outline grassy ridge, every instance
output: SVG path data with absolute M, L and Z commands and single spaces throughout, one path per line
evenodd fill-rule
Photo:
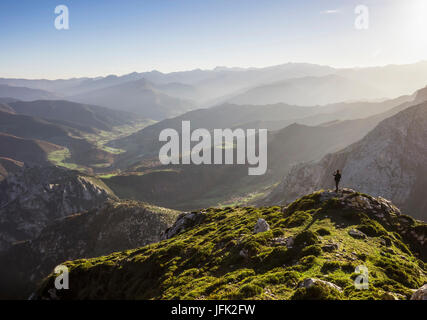
M 406 238 L 404 234 L 427 229 L 426 224 L 393 213 L 384 220 L 374 218 L 373 209 L 360 209 L 344 206 L 337 197 L 322 201 L 320 192 L 298 199 L 284 210 L 279 207 L 251 208 L 247 207 L 210 208 L 202 212 L 203 222 L 167 240 L 138 249 L 115 253 L 104 257 L 65 262 L 70 269 L 70 289 L 56 292 L 60 299 L 385 299 L 390 296 L 406 299 L 427 280 L 425 265 L 421 258 L 424 248 Z M 354 285 L 355 267 L 365 265 L 369 271 L 369 290 L 357 290 Z M 306 278 L 316 278 L 330 282 L 340 287 L 341 291 L 320 284 L 311 288 L 298 288 L 298 284 Z M 54 275 L 50 275 L 44 282 L 37 293 L 40 298 L 49 297 L 49 290 L 53 287 Z M 254 234 L 254 226 L 259 218 L 265 219 L 271 227 L 270 231 Z M 353 229 L 362 231 L 367 235 L 364 239 L 355 238 L 348 233 Z M 294 241 L 292 247 L 285 244 L 290 238 Z M 355 193 L 354 197 L 369 199 L 362 195 Z

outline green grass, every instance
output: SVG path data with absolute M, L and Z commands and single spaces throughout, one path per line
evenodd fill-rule
M 121 138 L 132 134 L 151 124 L 155 123 L 150 120 L 145 120 L 143 121 L 137 122 L 131 125 L 119 126 L 115 127 L 110 131 L 97 130 L 96 133 L 90 134 L 81 134 L 81 137 L 74 137 L 79 139 L 83 138 L 100 150 L 102 150 L 114 155 L 118 155 L 126 151 L 125 150 L 107 146 L 107 144 L 113 140 Z M 72 158 L 71 151 L 67 148 L 63 148 L 63 149 L 52 152 L 48 155 L 48 160 L 55 165 L 61 166 L 67 168 L 84 172 L 90 172 L 92 168 L 98 172 L 105 172 L 112 165 L 109 162 L 92 164 L 87 164 L 87 166 L 82 166 L 68 161 Z M 114 173 L 106 173 L 105 177 L 111 177 L 115 175 Z
M 70 269 L 70 281 L 74 287 L 58 293 L 64 299 L 280 299 L 380 299 L 389 291 L 407 298 L 427 280 L 424 262 L 417 258 L 418 251 L 405 251 L 411 244 L 406 242 L 404 235 L 399 240 L 396 229 L 398 218 L 391 217 L 386 225 L 373 219 L 369 212 L 359 212 L 349 208 L 339 208 L 337 202 L 332 200 L 321 203 L 317 193 L 295 201 L 283 214 L 280 207 L 268 207 L 262 208 L 240 207 L 211 208 L 204 210 L 204 222 L 170 239 L 144 247 L 97 258 L 65 262 Z M 354 286 L 355 267 L 364 264 L 369 270 L 369 290 L 356 290 Z M 299 282 L 310 277 L 328 281 L 342 288 L 341 292 L 324 285 L 316 285 L 309 289 L 296 288 Z M 376 230 L 367 239 L 355 239 L 348 234 L 349 229 L 369 225 Z M 270 223 L 271 230 L 253 235 L 253 229 L 259 217 Z M 293 236 L 294 247 L 279 246 L 272 240 L 279 236 L 285 238 Z M 54 278 L 51 274 L 42 285 L 38 293 L 44 296 L 53 285 Z M 323 252 L 320 247 L 332 241 L 340 244 L 338 250 L 331 252 Z M 389 246 L 384 245 L 378 234 L 385 234 L 394 240 Z M 405 225 L 407 232 L 425 225 L 418 223 Z
M 148 120 L 138 122 L 132 125 L 116 126 L 110 131 L 100 130 L 93 134 L 87 134 L 83 135 L 85 139 L 97 146 L 99 149 L 103 150 L 112 154 L 120 154 L 125 152 L 125 150 L 111 147 L 107 146 L 108 143 L 114 140 L 122 138 L 130 135 L 154 123 L 154 121 Z
M 59 150 L 51 152 L 48 156 L 48 160 L 55 165 L 67 168 L 72 170 L 76 170 L 85 171 L 87 170 L 83 167 L 76 164 L 67 162 L 67 160 L 71 158 L 71 154 L 68 148 L 64 148 Z

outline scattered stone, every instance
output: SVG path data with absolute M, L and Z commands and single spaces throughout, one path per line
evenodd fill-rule
M 382 300 L 399 300 L 398 296 L 392 292 L 386 292 L 381 296 Z
M 286 244 L 287 248 L 292 248 L 294 244 L 294 237 L 291 236 L 291 237 L 286 238 Z
M 322 246 L 322 250 L 326 252 L 331 252 L 335 251 L 339 249 L 339 245 L 336 243 L 329 243 Z
M 273 238 L 272 241 L 272 245 L 275 246 L 281 246 L 286 245 L 286 239 L 282 237 L 276 237 L 278 238 Z
M 348 232 L 349 234 L 349 235 L 357 239 L 365 239 L 367 237 L 364 233 L 359 230 L 353 229 L 352 229 Z
M 411 297 L 411 300 L 427 300 L 427 284 L 424 284 L 423 286 L 416 291 L 415 291 Z
M 309 288 L 316 284 L 323 284 L 341 292 L 342 292 L 342 288 L 330 282 L 329 282 L 315 278 L 307 278 L 305 279 L 299 283 L 298 288 Z
M 270 231 L 270 227 L 266 220 L 259 218 L 254 228 L 254 232 L 255 234 L 268 231 L 269 229 Z
M 161 240 L 169 239 L 184 231 L 201 223 L 202 223 L 206 216 L 203 212 L 184 212 L 179 215 L 176 221 L 172 227 L 164 231 L 161 236 Z
M 242 249 L 239 253 L 240 256 L 245 259 L 248 259 L 249 257 L 248 251 L 246 249 Z

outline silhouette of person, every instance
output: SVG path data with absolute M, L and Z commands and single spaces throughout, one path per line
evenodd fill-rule
M 337 170 L 335 174 L 334 175 L 336 186 L 336 192 L 340 191 L 339 190 L 339 184 L 341 179 L 341 175 L 340 170 Z

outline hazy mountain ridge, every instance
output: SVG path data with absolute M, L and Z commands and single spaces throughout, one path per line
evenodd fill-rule
M 42 90 L 23 87 L 17 87 L 6 85 L 0 85 L 0 97 L 6 97 L 20 100 L 29 101 L 43 99 L 52 99 L 57 98 L 57 95 L 54 93 Z
M 205 128 L 209 130 L 217 128 L 248 128 L 276 130 L 284 128 L 293 123 L 305 124 L 315 126 L 328 121 L 358 119 L 381 113 L 407 102 L 409 107 L 412 96 L 404 96 L 396 99 L 375 103 L 364 102 L 352 103 L 344 103 L 311 107 L 303 107 L 284 104 L 262 105 L 245 105 L 225 104 L 209 108 L 194 110 L 174 118 L 164 120 L 145 128 L 138 132 L 122 139 L 112 141 L 109 145 L 127 150 L 126 154 L 119 157 L 119 167 L 123 160 L 126 165 L 137 160 L 141 158 L 156 157 L 161 145 L 157 139 L 162 129 L 172 128 L 180 132 L 182 121 L 190 121 L 192 130 L 199 128 Z
M 94 128 L 100 130 L 111 130 L 113 126 L 118 126 L 133 122 L 137 118 L 135 115 L 98 106 L 92 105 L 87 105 L 75 103 L 63 100 L 36 100 L 38 101 L 26 102 L 18 102 L 10 103 L 7 105 L 19 114 L 32 116 L 49 120 L 54 120 L 63 121 L 67 123 L 73 123 L 77 126 L 83 127 Z
M 127 153 L 121 154 L 116 164 L 126 170 L 120 174 L 113 174 L 103 180 L 120 196 L 154 203 L 158 205 L 187 210 L 212 205 L 235 198 L 246 198 L 245 194 L 258 193 L 266 187 L 280 181 L 292 166 L 301 162 L 319 160 L 328 153 L 337 151 L 361 139 L 382 120 L 404 109 L 411 104 L 412 96 L 404 96 L 397 99 L 378 103 L 347 103 L 316 107 L 297 107 L 280 104 L 268 106 L 253 106 L 225 105 L 192 111 L 176 118 L 164 120 L 146 128 L 132 135 L 110 143 L 111 146 L 127 149 Z M 232 128 L 236 127 L 263 128 L 267 121 L 278 127 L 285 125 L 283 129 L 270 132 L 268 139 L 268 170 L 266 175 L 259 177 L 247 177 L 247 165 L 223 166 L 185 166 L 162 166 L 156 161 L 161 144 L 158 140 L 159 132 L 165 128 L 174 128 L 180 133 L 182 120 L 191 120 L 192 130 L 199 128 Z M 316 122 L 316 116 L 306 117 L 310 114 L 319 114 L 318 122 L 330 119 L 349 118 L 358 116 L 364 112 L 374 115 L 364 119 L 338 121 L 313 127 L 298 124 L 288 125 L 293 122 Z M 183 194 L 181 190 L 192 191 Z M 358 112 L 358 108 L 363 108 L 363 112 Z
M 89 99 L 86 103 L 99 104 L 114 108 L 120 108 L 120 92 L 115 93 L 114 107 L 108 100 L 104 100 L 97 95 L 108 88 L 128 86 L 132 83 L 138 83 L 142 80 L 150 82 L 156 89 L 156 94 L 147 90 L 145 100 L 148 107 L 156 107 L 151 101 L 155 95 L 160 99 L 166 99 L 163 94 L 170 96 L 180 108 L 185 107 L 176 102 L 177 98 L 194 101 L 198 106 L 209 106 L 221 104 L 246 91 L 256 90 L 261 87 L 270 86 L 281 81 L 297 82 L 304 78 L 310 78 L 314 81 L 320 82 L 317 87 L 321 87 L 322 79 L 344 79 L 334 83 L 330 81 L 329 89 L 336 89 L 328 95 L 318 91 L 317 95 L 318 101 L 301 94 L 299 99 L 293 99 L 290 91 L 289 96 L 274 102 L 284 102 L 305 105 L 307 101 L 316 104 L 322 104 L 350 99 L 371 99 L 394 98 L 417 90 L 427 82 L 427 61 L 406 65 L 343 69 L 304 63 L 289 63 L 281 65 L 262 68 L 216 68 L 212 70 L 195 70 L 167 73 L 155 71 L 139 73 L 135 72 L 121 76 L 111 75 L 105 77 L 50 80 L 0 79 L 0 85 L 7 85 L 19 87 L 26 87 L 37 90 L 45 90 L 56 93 L 57 97 L 73 97 Z M 346 87 L 347 95 L 343 95 L 338 88 L 344 84 L 340 82 L 354 83 L 353 93 L 351 86 Z M 129 100 L 126 108 L 136 110 L 135 103 Z M 142 94 L 133 92 L 134 99 Z M 168 111 L 162 110 L 162 117 Z M 244 103 L 255 103 L 251 100 Z M 262 104 L 268 103 L 263 99 Z M 37 97 L 31 100 L 44 98 Z
M 387 97 L 386 95 L 374 87 L 369 86 L 361 82 L 354 81 L 341 76 L 333 75 L 329 75 L 322 77 L 309 77 L 292 79 L 260 86 L 249 90 L 244 93 L 230 99 L 229 102 L 239 104 L 252 104 L 257 105 L 279 103 L 281 102 L 296 105 L 323 105 L 345 101 L 366 100 L 370 100 Z
M 144 79 L 126 82 L 113 86 L 99 89 L 78 95 L 68 97 L 69 100 L 103 106 L 112 109 L 130 112 L 155 120 L 163 119 L 174 116 L 187 111 L 194 107 L 192 102 L 170 96 L 156 89 L 155 86 Z
M 229 201 L 233 198 L 245 198 L 245 194 L 257 193 L 269 186 L 280 181 L 288 172 L 293 165 L 303 162 L 319 160 L 328 153 L 337 151 L 360 140 L 382 120 L 407 107 L 405 103 L 384 113 L 363 119 L 339 121 L 326 125 L 312 126 L 307 126 L 294 123 L 280 130 L 269 132 L 267 149 L 268 169 L 266 174 L 262 176 L 247 176 L 248 165 L 174 165 L 164 166 L 152 160 L 150 164 L 150 154 L 155 160 L 161 143 L 151 143 L 149 139 L 160 128 L 167 123 L 170 127 L 176 121 L 176 126 L 180 125 L 180 121 L 184 116 L 160 122 L 130 137 L 123 139 L 135 138 L 135 153 L 130 152 L 122 156 L 131 164 L 126 171 L 103 179 L 119 196 L 154 203 L 158 205 L 185 210 L 192 210 L 202 207 L 216 205 L 224 201 Z M 192 123 L 210 125 L 214 121 L 226 126 L 240 117 L 231 115 L 246 107 L 240 106 L 233 108 L 228 108 L 224 106 L 222 110 L 229 111 L 230 115 L 224 112 L 223 123 L 220 118 L 205 115 L 215 112 L 215 108 L 197 111 L 187 114 L 193 118 Z M 290 107 L 290 111 L 294 110 L 298 115 L 298 110 L 309 111 L 310 109 Z M 256 111 L 262 111 L 262 108 L 248 107 Z M 145 157 L 138 157 L 143 151 L 147 153 Z M 386 106 L 392 107 L 399 100 Z M 180 190 L 188 190 L 185 194 Z M 269 114 L 265 111 L 264 116 Z

